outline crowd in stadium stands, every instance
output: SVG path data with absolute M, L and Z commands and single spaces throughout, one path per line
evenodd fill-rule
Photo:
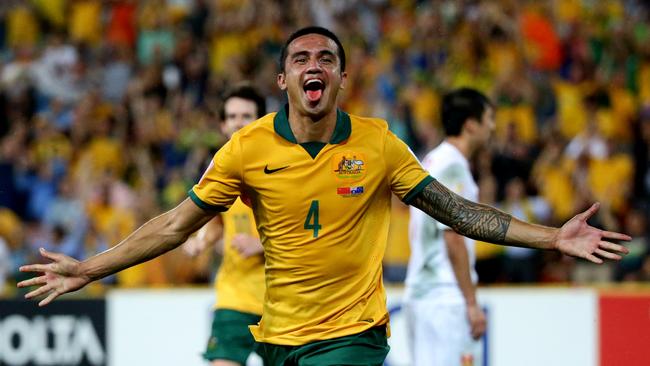
M 489 94 L 496 106 L 497 131 L 491 147 L 476 157 L 474 166 L 482 200 L 524 219 L 557 226 L 596 200 L 603 205 L 593 224 L 632 235 L 631 253 L 620 262 L 599 266 L 550 253 L 478 243 L 478 269 L 481 283 L 650 281 L 650 243 L 648 223 L 650 208 L 650 12 L 646 1 L 557 0 L 539 1 L 293 0 L 271 1 L 261 0 L 7 0 L 0 2 L 0 293 L 13 294 L 20 264 L 37 260 L 37 248 L 43 247 L 82 259 L 114 245 L 146 220 L 182 201 L 224 139 L 217 128 L 221 94 L 237 81 L 250 80 L 267 98 L 270 111 L 279 109 L 285 98 L 276 85 L 277 57 L 286 35 L 299 27 L 316 23 L 337 32 L 347 50 L 349 80 L 341 105 L 349 113 L 383 117 L 420 157 L 440 141 L 439 96 L 454 87 L 470 86 Z M 211 253 L 191 260 L 178 250 L 145 264 L 128 270 L 103 283 L 128 287 L 177 285 L 208 282 L 216 264 Z M 408 255 L 408 210 L 396 201 L 385 263 L 387 280 L 400 281 Z

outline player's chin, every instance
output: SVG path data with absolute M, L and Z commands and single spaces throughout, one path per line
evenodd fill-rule
M 303 104 L 306 112 L 312 117 L 318 116 L 324 113 L 327 105 L 323 99 L 324 98 L 321 98 L 315 101 L 310 100 L 306 98 L 305 98 Z

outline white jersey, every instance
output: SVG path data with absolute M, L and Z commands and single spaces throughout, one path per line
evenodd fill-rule
M 431 218 L 417 208 L 411 207 L 410 212 L 409 235 L 411 251 L 406 280 L 406 299 L 434 298 L 443 303 L 464 303 L 464 298 L 458 286 L 454 271 L 449 259 L 443 235 L 444 230 L 450 230 L 447 226 Z M 466 199 L 474 201 L 478 200 L 478 187 L 472 176 L 468 161 L 457 148 L 445 141 L 427 154 L 422 163 L 425 169 L 436 179 L 448 188 Z M 472 281 L 476 284 L 478 277 L 474 269 L 475 259 L 475 245 L 474 240 L 465 238 L 465 243 L 469 256 L 469 261 Z

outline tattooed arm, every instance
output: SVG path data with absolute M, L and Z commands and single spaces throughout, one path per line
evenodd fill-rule
M 629 236 L 622 234 L 600 230 L 588 225 L 586 221 L 598 210 L 599 204 L 595 204 L 586 211 L 575 216 L 560 228 L 555 228 L 528 223 L 517 219 L 508 214 L 489 206 L 472 202 L 463 198 L 449 190 L 438 181 L 434 180 L 415 197 L 412 204 L 435 219 L 450 227 L 462 235 L 479 240 L 500 244 L 541 249 L 554 249 L 571 256 L 584 258 L 596 263 L 602 263 L 602 258 L 618 260 L 622 257 L 618 253 L 628 253 L 627 249 L 620 245 L 605 240 L 631 240 Z

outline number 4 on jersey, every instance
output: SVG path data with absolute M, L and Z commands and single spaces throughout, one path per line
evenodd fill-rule
M 313 200 L 307 215 L 304 225 L 304 229 L 309 230 L 313 230 L 313 238 L 318 238 L 318 231 L 321 229 L 321 225 L 319 223 L 319 200 Z

